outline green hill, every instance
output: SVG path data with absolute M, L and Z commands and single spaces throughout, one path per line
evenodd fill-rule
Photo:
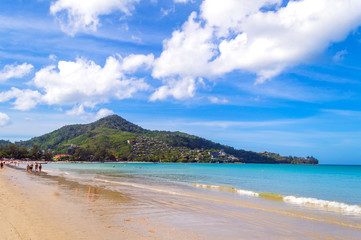
M 89 124 L 81 124 L 65 126 L 50 133 L 26 141 L 18 142 L 17 144 L 29 148 L 35 145 L 39 146 L 43 150 L 51 149 L 57 153 L 70 153 L 74 155 L 74 159 L 85 160 L 98 160 L 102 158 L 107 158 L 112 159 L 116 155 L 120 160 L 176 162 L 208 162 L 212 161 L 223 162 L 265 163 L 284 163 L 317 164 L 317 160 L 313 158 L 307 158 L 287 157 L 272 153 L 258 153 L 250 151 L 234 149 L 233 147 L 223 145 L 195 136 L 180 132 L 158 131 L 152 131 L 144 129 L 116 115 L 112 115 Z

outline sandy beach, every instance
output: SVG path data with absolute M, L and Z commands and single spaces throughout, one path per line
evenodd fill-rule
M 360 225 L 348 225 L 333 219 L 315 219 L 311 216 L 269 207 L 265 207 L 249 202 L 236 201 L 226 198 L 217 198 L 211 195 L 183 193 L 182 194 L 154 192 L 134 187 L 125 189 L 122 193 L 95 186 L 80 184 L 44 174 L 40 176 L 34 173 L 27 173 L 22 169 L 15 169 L 6 167 L 0 171 L 0 239 L 127 239 L 355 239 L 359 239 L 361 232 Z
M 39 177 L 28 174 L 22 170 L 16 170 L 6 167 L 0 171 L 0 240 L 25 239 L 35 239 L 40 240 L 51 239 L 55 240 L 76 239 L 181 239 L 185 237 L 193 239 L 197 239 L 197 235 L 188 235 L 179 232 L 175 229 L 171 229 L 154 222 L 143 216 L 129 216 L 126 214 L 117 214 L 116 219 L 116 225 L 113 220 L 111 209 L 108 202 L 98 199 L 97 190 L 93 188 L 84 189 L 76 188 L 71 194 L 53 185 L 45 185 L 35 181 L 28 181 L 32 177 Z M 109 206 L 103 209 L 104 204 Z

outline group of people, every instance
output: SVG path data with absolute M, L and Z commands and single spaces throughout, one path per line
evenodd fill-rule
M 30 171 L 31 173 L 34 167 L 36 172 L 37 171 L 41 172 L 42 168 L 42 164 L 40 162 L 39 166 L 38 163 L 35 163 L 35 167 L 33 163 L 29 164 L 31 165 L 27 164 L 26 171 L 28 172 Z
M 33 172 L 33 168 L 36 173 L 40 173 L 42 170 L 42 164 L 40 163 L 35 162 L 35 166 L 33 163 L 27 164 L 26 168 L 26 172 Z M 1 169 L 4 168 L 5 164 L 11 164 L 9 165 L 13 164 L 15 166 L 20 166 L 20 162 L 18 161 L 10 161 L 6 162 L 4 161 L 0 161 L 0 167 Z

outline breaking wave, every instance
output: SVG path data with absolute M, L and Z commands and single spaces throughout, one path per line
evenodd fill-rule
M 352 205 L 340 202 L 323 200 L 318 199 L 314 198 L 296 197 L 294 196 L 285 196 L 284 198 L 283 196 L 283 201 L 292 204 L 306 206 L 317 208 L 320 208 L 325 210 L 337 212 L 344 213 L 348 214 L 361 215 L 361 207 L 358 205 Z
M 240 195 L 250 196 L 255 197 L 259 197 L 259 193 L 252 191 L 244 190 L 230 187 L 220 186 L 213 185 L 199 184 L 193 184 L 193 186 L 201 188 L 216 189 L 222 191 L 230 192 L 232 193 L 236 193 Z
M 191 184 L 195 187 L 203 188 L 212 189 L 234 193 L 245 196 L 265 198 L 265 199 L 281 201 L 290 204 L 301 206 L 311 207 L 316 209 L 337 212 L 344 214 L 348 214 L 357 215 L 361 216 L 361 206 L 348 204 L 342 202 L 323 200 L 318 199 L 314 198 L 298 197 L 292 196 L 285 196 L 278 194 L 252 191 L 230 187 L 220 186 L 215 185 L 197 184 Z

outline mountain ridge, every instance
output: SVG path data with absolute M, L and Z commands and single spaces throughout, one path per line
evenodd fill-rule
M 45 150 L 49 149 L 58 153 L 72 153 L 85 152 L 89 155 L 87 159 L 90 159 L 91 153 L 101 148 L 108 152 L 108 156 L 114 155 L 123 160 L 145 161 L 197 162 L 206 162 L 219 161 L 251 163 L 271 163 L 318 164 L 318 161 L 312 157 L 304 158 L 287 156 L 282 156 L 278 154 L 265 152 L 259 153 L 234 148 L 230 146 L 224 145 L 196 136 L 181 132 L 161 131 L 154 131 L 148 130 L 128 121 L 117 115 L 111 115 L 91 123 L 85 124 L 77 124 L 64 126 L 47 134 L 24 141 L 18 142 L 15 144 L 29 148 L 36 145 Z M 220 154 L 222 149 L 225 154 Z

